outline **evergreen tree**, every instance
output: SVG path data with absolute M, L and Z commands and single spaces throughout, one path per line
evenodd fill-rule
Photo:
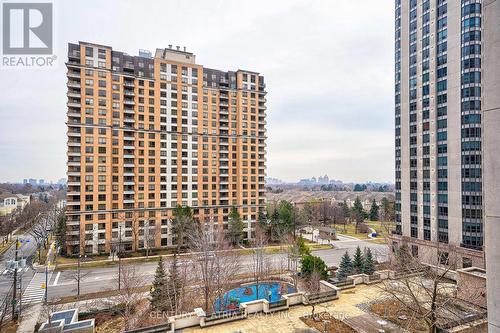
M 357 233 L 360 224 L 363 223 L 365 217 L 365 213 L 363 207 L 363 206 L 358 196 L 356 199 L 353 206 L 351 210 L 351 219 L 355 221 L 356 225 L 356 231 Z
M 263 211 L 259 211 L 258 218 L 258 226 L 259 226 L 261 231 L 267 234 L 268 230 L 268 225 L 267 216 L 265 212 Z
M 302 257 L 301 262 L 301 272 L 304 277 L 308 278 L 315 272 L 319 273 L 322 279 L 327 279 L 328 276 L 326 263 L 319 257 L 308 254 Z
M 193 216 L 193 212 L 190 206 L 185 206 L 177 205 L 173 210 L 174 217 L 172 221 L 172 231 L 177 243 L 177 252 L 185 245 L 185 239 L 188 234 L 192 231 L 194 227 Z
M 180 303 L 183 286 L 183 282 L 179 273 L 178 268 L 178 264 L 177 253 L 174 253 L 172 264 L 168 275 L 166 279 L 164 294 L 164 302 L 165 306 L 164 309 L 172 314 L 178 314 L 178 311 Z
M 346 280 L 347 276 L 351 274 L 353 269 L 353 264 L 351 259 L 347 251 L 346 251 L 341 260 L 341 262 L 339 268 L 337 272 L 337 279 L 341 281 Z
M 372 253 L 370 248 L 367 248 L 366 251 L 364 263 L 363 272 L 364 274 L 371 275 L 375 272 L 375 265 Z
M 362 252 L 359 246 L 356 249 L 355 254 L 353 258 L 353 262 L 352 265 L 354 273 L 358 274 L 363 272 L 364 270 L 364 257 Z
M 67 233 L 66 216 L 62 213 L 58 218 L 56 223 L 55 230 L 54 230 L 56 246 L 60 248 L 61 254 L 61 255 L 65 255 L 66 253 L 66 231 Z
M 244 224 L 240 215 L 236 207 L 233 206 L 230 213 L 228 217 L 229 218 L 228 233 L 230 239 L 233 244 L 239 244 L 242 238 L 243 238 L 243 234 Z
M 311 253 L 309 248 L 305 243 L 305 241 L 303 237 L 301 236 L 299 236 L 296 241 L 296 245 L 298 254 L 301 256 L 310 255 Z
M 150 299 L 151 305 L 154 309 L 162 311 L 164 310 L 164 301 L 163 296 L 164 296 L 166 280 L 166 276 L 163 264 L 162 258 L 160 255 L 159 259 L 155 274 L 154 281 L 153 281 L 150 293 Z
M 379 211 L 379 207 L 376 203 L 375 199 L 373 199 L 369 215 L 370 220 L 373 221 L 377 221 L 378 219 Z

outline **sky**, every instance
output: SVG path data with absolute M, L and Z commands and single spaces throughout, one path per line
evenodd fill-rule
M 172 45 L 186 46 L 187 50 L 196 54 L 198 63 L 206 67 L 224 70 L 246 69 L 258 72 L 265 76 L 267 88 L 267 176 L 289 181 L 327 174 L 332 179 L 360 182 L 369 181 L 394 182 L 393 44 L 393 0 L 359 0 L 355 1 L 323 0 L 305 1 L 285 0 L 281 1 L 177 0 L 148 1 L 56 0 L 54 4 L 54 30 L 56 62 L 54 68 L 32 69 L 0 69 L 0 181 L 16 182 L 26 178 L 40 178 L 55 181 L 66 176 L 66 76 L 67 42 L 85 41 L 112 46 L 116 50 L 138 55 L 138 49 L 154 50 Z

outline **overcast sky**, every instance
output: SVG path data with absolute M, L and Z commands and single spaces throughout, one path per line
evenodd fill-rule
M 197 55 L 197 62 L 207 67 L 225 70 L 245 69 L 260 72 L 267 82 L 268 118 L 267 176 L 290 181 L 326 174 L 332 178 L 347 181 L 394 181 L 393 122 L 393 0 L 260 1 L 186 0 L 138 1 L 54 1 L 55 12 L 54 25 L 58 65 L 52 69 L 0 70 L 0 181 L 20 181 L 24 178 L 43 178 L 54 181 L 66 176 L 66 66 L 67 42 L 87 41 L 111 46 L 117 50 L 137 56 L 139 48 L 152 50 L 170 44 L 184 46 Z

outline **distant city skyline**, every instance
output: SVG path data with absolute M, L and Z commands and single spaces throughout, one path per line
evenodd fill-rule
M 258 68 L 266 78 L 268 89 L 268 117 L 267 174 L 289 181 L 327 173 L 335 178 L 357 182 L 369 181 L 390 182 L 394 180 L 393 93 L 393 1 L 362 1 L 334 3 L 329 1 L 259 1 L 248 3 L 224 1 L 175 2 L 149 1 L 139 8 L 129 1 L 56 1 L 54 5 L 55 53 L 58 57 L 56 67 L 51 69 L 2 70 L 0 97 L 2 101 L 2 120 L 0 124 L 0 181 L 21 182 L 25 178 L 42 178 L 53 181 L 66 176 L 66 86 L 65 65 L 67 43 L 83 40 L 113 46 L 136 56 L 140 48 L 153 51 L 156 46 L 179 45 L 201 56 L 198 60 L 208 67 L 226 70 Z M 148 18 L 148 25 L 137 22 L 137 17 Z M 114 22 L 103 30 L 103 22 Z M 166 13 L 171 13 L 168 20 L 164 18 Z M 61 15 L 72 12 L 80 15 Z

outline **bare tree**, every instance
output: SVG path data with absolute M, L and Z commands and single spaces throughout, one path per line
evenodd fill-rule
M 216 235 L 212 235 L 210 230 L 204 226 L 200 225 L 193 230 L 189 237 L 189 243 L 192 251 L 197 252 L 198 256 L 196 263 L 200 277 L 200 287 L 202 291 L 204 299 L 204 309 L 209 312 L 212 308 L 213 302 L 216 298 L 222 301 L 222 296 L 228 288 L 236 275 L 240 270 L 240 259 L 237 251 L 230 251 L 231 247 L 225 240 L 222 230 L 213 231 Z
M 2 331 L 2 327 L 9 311 L 8 312 L 9 306 L 10 306 L 13 299 L 12 287 L 12 285 L 10 289 L 0 300 L 0 332 Z
M 310 294 L 318 293 L 320 290 L 321 273 L 317 270 L 314 270 L 309 276 L 305 282 L 305 288 L 307 293 Z M 315 309 L 316 303 L 314 300 L 307 303 L 312 307 L 311 312 L 311 318 L 316 321 L 317 319 L 315 313 Z
M 132 329 L 135 321 L 133 319 L 134 310 L 140 300 L 144 298 L 144 296 L 141 292 L 141 287 L 145 286 L 145 278 L 139 267 L 137 265 L 129 264 L 122 264 L 119 268 L 119 273 L 115 277 L 116 284 L 120 286 L 117 297 L 118 302 L 116 303 L 123 305 L 120 309 L 120 314 L 124 321 L 126 330 Z
M 422 264 L 416 256 L 410 252 L 406 246 L 402 246 L 398 251 L 392 263 L 392 268 L 402 276 L 396 280 L 385 280 L 381 285 L 382 290 L 388 297 L 388 299 L 393 301 L 408 313 L 408 326 L 415 325 L 417 321 L 424 321 L 429 333 L 436 333 L 438 330 L 438 324 L 444 321 L 450 321 L 462 319 L 464 315 L 463 311 L 459 310 L 463 307 L 456 305 L 463 302 L 457 298 L 456 291 L 456 285 L 450 282 L 447 276 L 456 265 L 454 253 L 439 251 L 436 260 L 430 266 Z M 419 272 L 424 272 L 418 276 L 414 274 Z M 476 286 L 469 286 L 467 287 L 473 288 Z
M 257 300 L 259 297 L 259 285 L 261 281 L 268 277 L 269 272 L 267 263 L 268 259 L 265 255 L 265 248 L 268 242 L 266 234 L 257 226 L 255 236 L 253 240 L 252 265 L 253 276 L 256 286 Z
M 143 237 L 144 243 L 144 247 L 146 251 L 146 257 L 149 257 L 150 250 L 154 248 L 155 246 L 155 241 L 158 236 L 161 232 L 161 228 L 159 225 L 155 224 L 151 226 L 149 221 L 146 220 L 144 223 Z

